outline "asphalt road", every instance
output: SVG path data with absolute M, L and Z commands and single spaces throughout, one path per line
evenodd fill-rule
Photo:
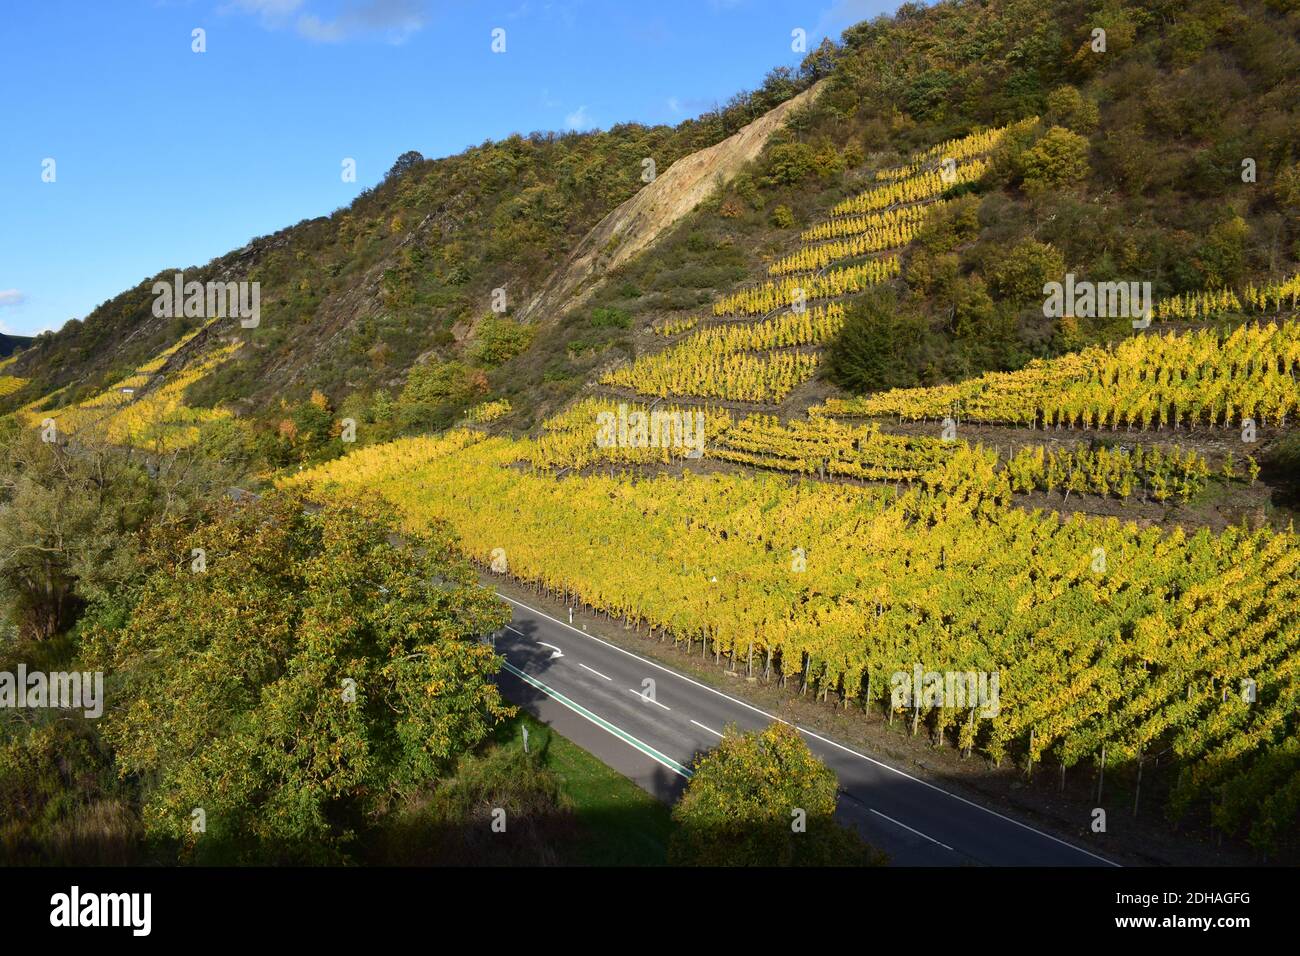
M 495 646 L 508 663 L 498 679 L 506 696 L 651 793 L 671 802 L 686 785 L 695 756 L 714 747 L 727 723 L 745 730 L 764 728 L 777 717 L 503 595 L 514 611 L 513 620 L 495 639 Z M 1116 865 L 1100 856 L 1003 815 L 800 727 L 799 731 L 814 752 L 838 774 L 841 793 L 837 814 L 900 865 L 1091 866 Z

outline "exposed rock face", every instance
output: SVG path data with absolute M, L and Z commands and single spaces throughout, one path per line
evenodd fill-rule
M 782 127 L 790 113 L 811 102 L 820 93 L 826 81 L 822 81 L 767 113 L 721 142 L 680 159 L 634 195 L 604 217 L 575 247 L 562 267 L 553 272 L 541 290 L 520 309 L 519 318 L 540 321 L 556 316 L 586 300 L 610 271 L 644 250 L 662 233 L 706 199 L 716 188 L 729 182 L 745 164 L 756 158 L 774 132 Z

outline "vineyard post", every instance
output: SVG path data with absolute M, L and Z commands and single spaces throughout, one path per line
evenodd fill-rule
M 1139 749 L 1139 760 L 1137 778 L 1136 782 L 1133 815 L 1135 818 L 1138 814 L 1139 806 L 1144 754 L 1145 744 Z
M 1097 802 L 1101 804 L 1104 782 L 1104 776 L 1106 764 L 1106 744 L 1103 742 L 1101 753 L 1100 767 L 1097 794 Z

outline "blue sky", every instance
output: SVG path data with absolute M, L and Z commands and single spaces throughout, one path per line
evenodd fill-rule
M 508 0 L 79 0 L 37 0 L 0 7 L 0 330 L 24 335 L 59 327 L 163 268 L 202 264 L 252 238 L 336 209 L 379 180 L 398 155 L 411 148 L 433 158 L 518 131 L 605 128 L 618 122 L 675 123 L 723 102 L 738 90 L 757 87 L 770 67 L 797 64 L 790 31 L 806 29 L 809 47 L 855 22 L 894 9 L 898 0 Z M 344 183 L 339 173 L 345 157 L 357 161 L 356 183 Z M 505 54 L 492 53 L 492 30 L 505 29 Z M 192 51 L 194 29 L 206 30 L 206 53 Z M 42 181 L 52 158 L 54 182 Z

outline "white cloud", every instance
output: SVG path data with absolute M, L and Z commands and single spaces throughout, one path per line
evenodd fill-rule
M 670 111 L 674 114 L 680 114 L 682 110 L 681 104 L 677 97 L 673 96 L 668 98 L 667 105 Z
M 7 290 L 0 290 L 0 308 L 7 307 L 15 307 L 23 304 L 26 300 L 26 295 L 17 289 L 9 289 Z
M 573 112 L 567 115 L 564 122 L 565 129 L 575 131 L 592 129 L 595 125 L 586 105 L 581 105 Z
M 304 0 L 231 0 L 220 9 L 222 13 L 232 11 L 259 16 L 265 24 L 270 25 L 281 22 L 302 7 Z
M 391 44 L 401 44 L 426 25 L 425 0 L 346 0 L 335 16 L 323 17 L 307 9 L 307 0 L 231 0 L 222 8 L 222 12 L 238 12 L 257 16 L 266 29 L 279 29 L 292 24 L 297 34 L 316 43 L 338 43 L 366 35 L 378 35 Z
M 400 44 L 424 27 L 426 20 L 421 0 L 366 0 L 348 5 L 334 20 L 325 21 L 314 15 L 306 14 L 299 17 L 296 27 L 300 35 L 319 42 L 340 42 L 360 35 L 378 33 L 383 34 L 388 43 Z

